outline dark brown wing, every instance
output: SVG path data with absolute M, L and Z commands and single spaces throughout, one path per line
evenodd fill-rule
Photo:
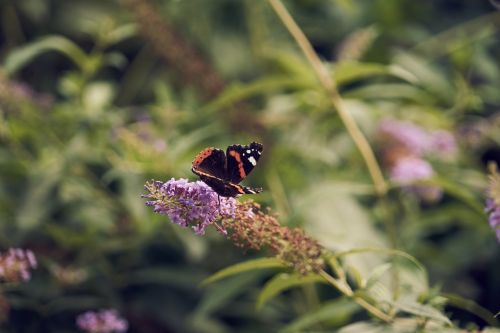
M 211 147 L 205 149 L 198 154 L 195 158 L 192 163 L 192 171 L 196 174 L 201 176 L 202 174 L 210 176 L 224 180 L 227 180 L 226 163 L 226 157 L 224 153 L 221 149 Z
M 227 166 L 227 177 L 230 182 L 237 184 L 243 180 L 253 169 L 256 165 L 260 157 L 263 150 L 262 144 L 254 142 L 248 145 L 232 145 L 228 147 L 226 152 Z

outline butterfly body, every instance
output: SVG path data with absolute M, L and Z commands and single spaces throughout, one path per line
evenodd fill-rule
M 225 154 L 223 150 L 211 147 L 205 149 L 196 156 L 192 163 L 192 171 L 205 183 L 221 196 L 226 197 L 235 197 L 242 194 L 253 194 L 261 192 L 263 189 L 246 187 L 239 184 L 252 170 L 256 165 L 264 147 L 259 143 L 253 142 L 248 145 L 230 145 L 227 149 Z

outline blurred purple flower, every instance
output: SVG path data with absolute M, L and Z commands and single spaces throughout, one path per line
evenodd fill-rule
M 197 234 L 204 234 L 206 227 L 222 217 L 227 217 L 231 218 L 235 216 L 236 204 L 236 200 L 232 198 L 219 197 L 209 186 L 200 181 L 190 182 L 185 179 L 181 179 L 177 180 L 173 178 L 167 182 L 153 181 L 146 183 L 145 188 L 149 193 L 142 197 L 149 199 L 145 204 L 153 207 L 155 212 L 169 217 L 173 223 L 177 224 L 184 227 L 192 226 Z
M 434 202 L 439 200 L 442 196 L 442 188 L 433 185 L 421 184 L 414 184 L 414 182 L 431 178 L 434 173 L 432 166 L 426 161 L 422 159 L 414 157 L 405 157 L 397 160 L 390 172 L 390 175 L 393 180 L 403 185 L 404 190 L 416 194 L 421 199 L 428 202 Z
M 497 164 L 491 161 L 488 165 L 490 172 L 489 177 L 489 185 L 487 191 L 487 197 L 485 211 L 489 216 L 489 223 L 492 228 L 495 232 L 498 240 L 500 243 L 500 175 Z
M 113 309 L 107 309 L 105 310 L 101 310 L 98 312 L 89 311 L 79 315 L 76 320 L 77 325 L 80 329 L 85 331 L 89 333 L 102 333 L 121 332 L 125 332 L 128 328 L 128 322 L 124 319 L 119 316 L 117 311 Z
M 28 281 L 31 277 L 30 269 L 33 269 L 37 267 L 37 262 L 33 252 L 29 250 L 25 250 L 17 248 L 10 248 L 6 253 L 0 253 L 0 280 L 7 282 L 13 282 Z
M 393 140 L 395 140 L 400 144 L 407 148 L 409 152 L 418 156 L 426 152 L 429 148 L 430 142 L 428 133 L 420 127 L 410 122 L 391 119 L 385 119 L 380 122 L 379 126 L 379 130 L 382 135 L 388 137 Z
M 39 93 L 34 90 L 27 84 L 23 82 L 11 81 L 10 84 L 10 95 L 13 99 L 30 100 L 39 106 L 43 108 L 50 108 L 53 103 L 53 96 L 43 93 Z
M 379 126 L 379 130 L 382 136 L 388 137 L 406 148 L 410 154 L 417 156 L 421 156 L 426 153 L 437 153 L 451 156 L 456 152 L 457 146 L 455 138 L 451 132 L 444 130 L 438 130 L 430 132 L 410 122 L 391 119 L 384 119 Z
M 438 130 L 431 133 L 430 144 L 429 148 L 432 152 L 446 155 L 451 156 L 457 152 L 457 146 L 455 138 L 451 132 L 444 130 Z
M 427 179 L 433 176 L 433 169 L 431 165 L 426 161 L 422 159 L 415 157 L 405 157 L 396 161 L 396 162 L 390 171 L 390 177 L 395 181 L 404 184 L 408 184 L 418 180 Z
M 489 223 L 492 229 L 496 232 L 497 239 L 500 243 L 500 205 L 497 205 L 493 199 L 489 198 L 486 201 L 486 203 L 485 212 L 489 214 Z

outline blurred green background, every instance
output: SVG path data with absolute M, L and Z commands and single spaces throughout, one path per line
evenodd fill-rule
M 273 271 L 259 271 L 239 275 L 202 289 L 200 281 L 220 268 L 266 254 L 241 251 L 214 231 L 203 237 L 169 223 L 166 217 L 155 216 L 140 197 L 147 179 L 196 178 L 190 171 L 192 158 L 204 147 L 259 141 L 266 147 L 261 161 L 245 184 L 265 188 L 255 199 L 277 212 L 283 225 L 301 226 L 331 251 L 368 245 L 387 246 L 379 208 L 365 165 L 302 54 L 266 1 L 244 0 L 128 0 L 118 1 L 0 0 L 0 245 L 3 250 L 13 246 L 33 249 L 41 263 L 30 283 L 3 287 L 10 310 L 4 310 L 3 332 L 74 332 L 76 315 L 88 309 L 117 308 L 130 322 L 130 332 L 276 332 L 317 306 L 319 300 L 336 298 L 331 290 L 294 289 L 274 299 L 259 311 L 255 310 L 256 294 Z M 423 127 L 453 131 L 459 140 L 460 155 L 452 161 L 432 160 L 437 176 L 434 181 L 445 189 L 442 200 L 426 203 L 395 188 L 388 193 L 401 248 L 421 260 L 428 269 L 431 283 L 445 292 L 473 300 L 493 313 L 500 311 L 500 257 L 497 243 L 482 210 L 486 185 L 486 160 L 500 160 L 500 49 L 499 42 L 500 13 L 492 1 L 447 0 L 425 1 L 402 0 L 292 0 L 284 2 L 323 60 L 328 62 L 347 106 L 377 152 L 381 149 L 376 140 L 377 123 L 387 117 L 411 120 Z M 486 321 L 452 304 L 446 310 L 457 323 L 484 326 Z M 329 317 L 331 330 L 354 321 L 360 315 L 338 310 Z M 364 256 L 354 263 L 362 272 L 372 266 Z

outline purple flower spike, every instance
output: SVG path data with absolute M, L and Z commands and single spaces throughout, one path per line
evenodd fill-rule
M 79 315 L 76 320 L 77 325 L 80 329 L 89 333 L 103 333 L 122 332 L 126 332 L 128 328 L 128 322 L 124 319 L 119 316 L 117 311 L 113 309 L 108 309 L 106 310 L 100 310 L 99 312 L 95 312 L 89 311 Z
M 403 184 L 408 184 L 419 180 L 431 178 L 433 174 L 433 169 L 431 165 L 426 161 L 422 159 L 414 157 L 404 157 L 406 158 L 399 159 L 393 167 L 390 172 L 391 177 L 393 180 Z
M 403 185 L 403 190 L 416 194 L 421 199 L 428 202 L 437 202 L 442 196 L 442 189 L 436 186 L 424 184 L 413 184 L 418 181 L 431 178 L 434 173 L 432 166 L 425 160 L 415 157 L 406 157 L 398 160 L 391 170 L 390 173 L 391 179 Z
M 396 140 L 400 144 L 407 148 L 412 154 L 419 156 L 426 152 L 429 148 L 430 144 L 430 139 L 428 133 L 420 127 L 410 122 L 394 120 L 392 119 L 386 119 L 381 122 L 379 126 L 379 130 L 382 135 L 388 137 L 393 140 Z
M 157 181 L 153 181 L 146 183 L 145 188 L 149 193 L 142 197 L 149 199 L 145 204 L 153 207 L 154 211 L 160 214 L 168 216 L 173 223 L 185 227 L 191 226 L 197 234 L 204 234 L 206 227 L 222 217 L 235 217 L 236 201 L 234 198 L 219 197 L 208 185 L 200 181 L 190 182 L 185 179 L 181 179 L 177 180 L 173 178 L 165 183 Z
M 494 163 L 489 164 L 490 171 L 489 180 L 489 184 L 487 192 L 487 198 L 486 200 L 485 211 L 488 215 L 489 224 L 496 234 L 498 242 L 500 242 L 500 174 L 498 170 L 498 166 Z
M 0 280 L 7 282 L 16 282 L 27 281 L 31 278 L 31 274 L 30 269 L 33 269 L 37 267 L 37 262 L 33 252 L 29 250 L 25 250 L 17 248 L 10 248 L 6 253 L 0 253 Z
M 500 241 L 500 205 L 497 205 L 493 199 L 489 198 L 486 201 L 485 213 L 486 212 L 489 216 L 488 220 L 491 227 L 496 233 L 497 239 L 499 243 Z

